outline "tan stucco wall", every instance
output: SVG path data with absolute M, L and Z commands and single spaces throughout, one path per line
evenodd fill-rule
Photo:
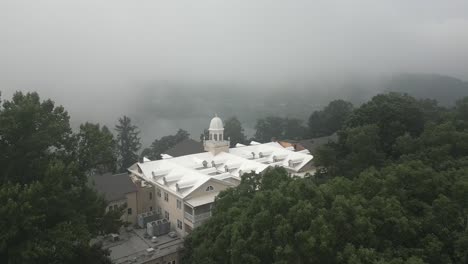
M 184 218 L 184 211 L 183 202 L 181 198 L 172 193 L 167 192 L 163 189 L 159 187 L 154 187 L 160 189 L 161 193 L 161 197 L 158 196 L 155 188 L 155 198 L 156 198 L 155 202 L 156 208 L 161 207 L 161 216 L 165 218 L 165 211 L 169 212 L 169 221 L 171 224 L 171 229 L 177 232 L 179 236 L 184 236 L 184 224 L 183 226 Z M 177 228 L 177 219 L 182 222 L 182 229 Z M 168 193 L 169 197 L 168 201 L 164 201 L 164 192 Z M 177 200 L 181 200 L 181 207 L 179 210 L 177 207 Z
M 127 202 L 127 208 L 131 208 L 131 215 L 128 215 L 128 210 L 125 211 L 123 217 L 126 217 L 126 221 L 127 221 L 133 224 L 136 224 L 137 220 L 137 193 L 135 192 L 131 193 L 126 194 Z
M 118 207 L 122 206 L 126 204 L 126 209 L 125 207 L 122 217 L 121 215 L 121 220 L 126 221 L 132 224 L 132 225 L 136 223 L 137 217 L 136 219 L 137 211 L 137 192 L 133 192 L 131 193 L 126 194 L 125 198 L 120 200 L 114 201 L 109 202 L 108 206 L 106 210 L 108 211 L 110 207 L 112 207 L 115 205 L 119 206 Z M 128 213 L 128 208 L 132 208 L 131 209 L 132 212 L 130 216 Z
M 141 181 L 143 181 L 133 176 L 132 178 L 131 176 L 132 181 L 134 182 L 137 188 L 137 214 L 139 214 L 153 210 L 155 210 L 155 193 L 154 188 L 151 184 L 147 183 L 145 185 L 147 186 L 142 186 Z M 152 197 L 150 200 L 150 193 L 152 193 Z

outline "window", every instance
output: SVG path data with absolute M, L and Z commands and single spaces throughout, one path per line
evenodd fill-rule
M 156 190 L 158 197 L 161 197 L 161 190 L 157 188 Z
M 153 207 L 151 205 L 149 208 L 149 211 L 153 211 Z
M 169 219 L 169 212 L 165 211 L 165 217 L 168 221 Z
M 157 210 L 157 212 L 160 216 L 161 212 L 161 209 L 158 205 L 156 212 Z
M 208 186 L 206 189 L 207 193 L 209 191 L 213 191 L 214 189 L 214 187 L 212 186 Z
M 177 200 L 177 208 L 180 209 L 181 209 L 181 204 L 182 204 L 180 200 Z
M 168 202 L 169 201 L 169 197 L 167 192 L 164 192 L 164 200 Z
M 177 221 L 177 228 L 182 229 L 182 223 L 178 218 Z
M 149 200 L 152 200 L 153 196 L 152 192 L 150 192 L 149 195 Z
M 132 214 L 132 208 L 127 208 L 127 214 L 130 215 Z

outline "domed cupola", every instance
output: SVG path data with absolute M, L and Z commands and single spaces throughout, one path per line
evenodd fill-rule
M 208 139 L 204 138 L 204 147 L 205 151 L 209 151 L 213 153 L 215 155 L 221 152 L 228 152 L 229 150 L 229 140 L 225 140 L 224 137 L 224 128 L 222 120 L 216 114 L 215 117 L 211 119 L 210 125 L 208 130 L 209 132 L 209 137 Z
M 222 120 L 216 115 L 215 116 L 212 120 L 211 119 L 209 130 L 209 140 L 219 141 L 223 141 L 224 128 Z
M 215 116 L 211 121 L 210 124 L 209 131 L 224 131 L 224 128 L 222 120 L 216 115 Z

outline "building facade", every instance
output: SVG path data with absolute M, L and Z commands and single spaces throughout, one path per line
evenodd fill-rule
M 298 152 L 285 148 L 276 142 L 261 144 L 253 141 L 249 146 L 239 144 L 234 148 L 229 148 L 230 142 L 224 136 L 224 127 L 221 119 L 216 116 L 210 121 L 209 136 L 205 138 L 203 144 L 205 152 L 174 157 L 164 154 L 162 160 L 148 161 L 137 163 L 128 169 L 132 178 L 146 183 L 154 192 L 154 199 L 147 201 L 149 205 L 141 206 L 141 210 L 149 209 L 151 203 L 160 216 L 169 220 L 172 229 L 177 232 L 179 236 L 184 236 L 210 218 L 215 198 L 222 191 L 238 185 L 242 174 L 252 172 L 261 173 L 269 167 L 283 167 L 292 174 L 302 175 L 308 172 L 313 156 L 309 154 Z
M 99 193 L 103 195 L 108 202 L 107 210 L 120 210 L 122 207 L 124 211 L 121 219 L 132 224 L 136 223 L 138 211 L 138 190 L 136 186 L 129 177 L 129 173 L 123 173 L 119 174 L 114 174 L 94 175 L 90 177 L 90 183 L 92 187 L 96 189 Z

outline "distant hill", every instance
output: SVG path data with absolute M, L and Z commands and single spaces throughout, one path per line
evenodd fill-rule
M 461 97 L 468 96 L 468 83 L 453 77 L 433 74 L 404 74 L 395 76 L 385 83 L 385 91 L 388 92 L 392 91 L 397 92 L 406 93 L 415 97 L 420 98 L 436 99 L 441 105 L 449 106 L 454 104 L 456 100 L 460 99 Z

